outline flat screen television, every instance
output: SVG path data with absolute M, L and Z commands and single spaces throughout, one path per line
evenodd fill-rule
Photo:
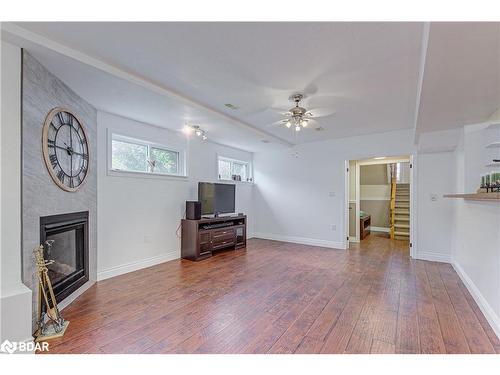
M 204 182 L 199 182 L 198 187 L 198 199 L 201 204 L 202 215 L 214 214 L 216 215 L 224 213 L 235 213 L 235 185 L 233 184 L 212 183 Z

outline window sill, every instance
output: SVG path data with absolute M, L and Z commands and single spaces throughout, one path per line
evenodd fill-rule
M 254 183 L 254 181 L 238 181 L 234 180 L 218 179 L 219 182 L 224 183 L 231 183 L 242 184 L 246 184 L 253 185 Z
M 162 179 L 182 181 L 187 181 L 189 176 L 181 175 L 167 174 L 159 173 L 155 173 L 135 171 L 126 171 L 122 170 L 108 169 L 107 174 L 108 176 L 119 177 L 145 178 L 158 179 Z

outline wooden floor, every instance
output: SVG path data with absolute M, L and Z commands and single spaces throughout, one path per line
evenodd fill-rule
M 346 251 L 257 239 L 249 240 L 247 249 L 225 252 L 199 263 L 176 260 L 97 283 L 62 312 L 71 323 L 64 338 L 51 341 L 50 353 L 491 353 L 500 352 L 500 343 L 477 306 L 451 266 L 447 264 L 410 260 L 407 243 L 370 235 L 368 239 Z

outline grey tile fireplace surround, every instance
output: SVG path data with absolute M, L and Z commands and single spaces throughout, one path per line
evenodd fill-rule
M 36 317 L 37 283 L 34 267 L 33 249 L 40 244 L 40 217 L 45 216 L 83 211 L 89 211 L 88 233 L 89 237 L 89 277 L 91 281 L 96 280 L 97 218 L 97 113 L 95 108 L 81 98 L 37 61 L 37 60 L 24 50 L 23 57 L 22 115 L 22 155 L 23 161 L 22 184 L 22 202 L 23 222 L 22 226 L 23 254 L 23 282 L 33 290 L 33 325 Z M 63 191 L 52 180 L 44 164 L 41 142 L 43 124 L 47 113 L 55 107 L 64 107 L 76 113 L 81 119 L 89 137 L 90 157 L 89 175 L 79 191 L 72 193 Z

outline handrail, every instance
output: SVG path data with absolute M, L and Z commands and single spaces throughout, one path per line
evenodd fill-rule
M 391 190 L 390 211 L 390 238 L 393 239 L 395 238 L 395 215 L 396 193 L 396 185 L 395 168 L 395 164 L 393 164 L 390 169 L 391 171 Z

